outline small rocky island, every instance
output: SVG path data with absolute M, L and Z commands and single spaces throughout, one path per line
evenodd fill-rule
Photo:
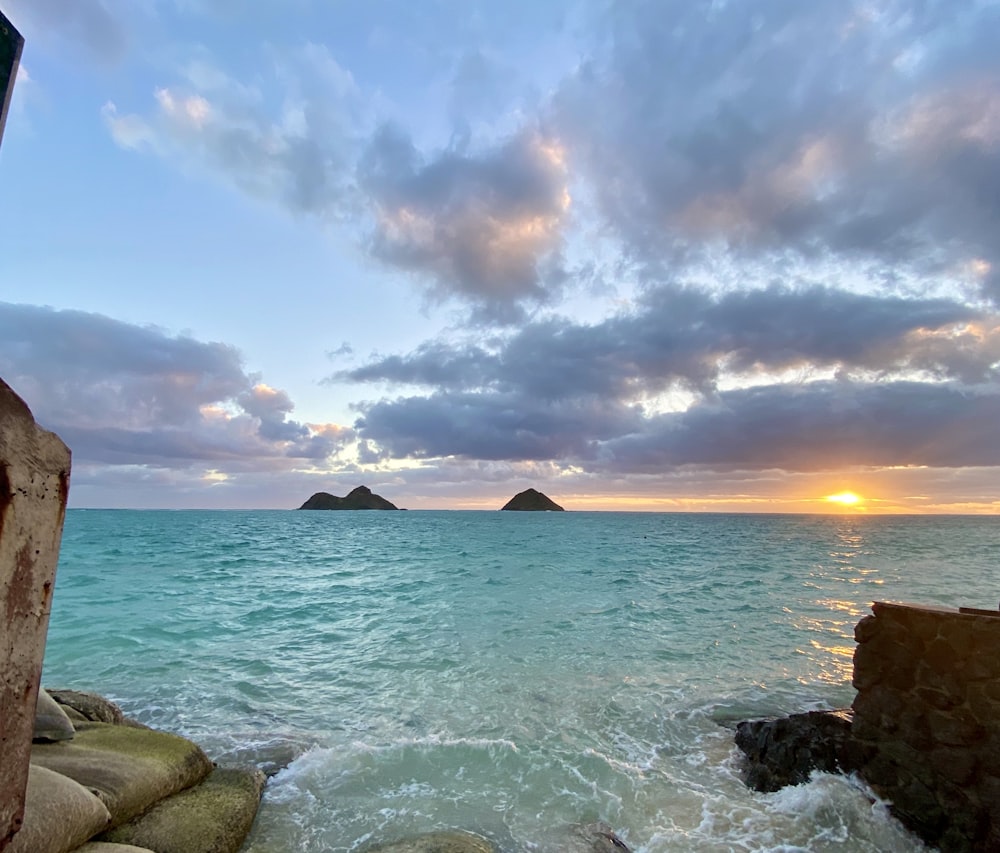
M 311 496 L 299 509 L 304 510 L 398 510 L 399 508 L 389 501 L 373 492 L 367 487 L 362 485 L 355 488 L 346 497 L 340 497 L 324 492 L 318 492 Z
M 564 509 L 542 493 L 532 488 L 530 488 L 517 494 L 505 505 L 500 509 L 515 511 L 564 511 Z

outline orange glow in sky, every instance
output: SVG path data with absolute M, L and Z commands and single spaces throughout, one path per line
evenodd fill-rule
M 839 504 L 843 506 L 854 506 L 862 502 L 862 498 L 853 492 L 847 491 L 826 496 L 825 500 L 829 502 Z

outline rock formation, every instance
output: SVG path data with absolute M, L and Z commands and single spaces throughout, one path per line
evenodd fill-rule
M 738 723 L 735 739 L 736 744 L 746 756 L 746 785 L 762 792 L 772 792 L 788 785 L 797 785 L 808 781 L 814 769 L 831 773 L 851 771 L 849 744 L 852 715 L 849 710 L 832 711 L 812 711 L 774 719 L 746 721 Z
M 399 508 L 386 499 L 374 493 L 366 486 L 358 486 L 345 497 L 340 497 L 324 492 L 319 492 L 310 497 L 299 509 L 305 510 L 398 510 Z
M 179 736 L 150 729 L 124 717 L 117 705 L 93 694 L 58 690 L 40 694 L 47 697 L 40 710 L 50 727 L 53 716 L 61 715 L 72 733 L 71 739 L 54 742 L 46 734 L 32 744 L 23 824 L 4 853 L 63 853 L 74 850 L 87 853 L 138 851 L 142 853 L 234 853 L 241 848 L 256 815 L 266 775 L 255 767 L 216 767 L 196 744 Z
M 502 509 L 514 511 L 564 511 L 563 508 L 542 493 L 532 488 L 530 488 L 515 495 Z
M 858 690 L 850 711 L 810 712 L 776 720 L 740 722 L 735 741 L 746 755 L 746 783 L 763 792 L 806 781 L 812 770 L 856 772 L 878 796 L 888 801 L 892 814 L 930 846 L 953 853 L 1000 850 L 1000 661 L 1000 611 L 875 602 L 871 614 L 856 624 L 853 685 Z

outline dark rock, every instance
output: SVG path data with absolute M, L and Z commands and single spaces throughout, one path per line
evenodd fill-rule
M 324 492 L 315 493 L 299 509 L 306 510 L 398 510 L 399 508 L 384 498 L 371 492 L 367 486 L 358 486 L 345 497 L 340 497 Z
M 497 848 L 492 842 L 480 836 L 462 831 L 443 831 L 429 833 L 404 840 L 369 848 L 367 853 L 418 853 L 496 853 Z
M 812 771 L 838 772 L 851 770 L 848 746 L 850 740 L 852 714 L 847 710 L 809 712 L 771 720 L 744 721 L 738 724 L 735 740 L 736 745 L 745 753 L 747 762 L 746 785 L 762 792 L 775 791 L 787 785 L 795 785 L 807 782 Z
M 502 509 L 514 511 L 564 511 L 562 507 L 540 492 L 532 488 L 530 488 L 515 495 Z
M 48 688 L 47 692 L 67 713 L 71 718 L 83 721 L 98 722 L 120 725 L 127 724 L 139 725 L 127 719 L 118 705 L 98 694 L 73 690 Z

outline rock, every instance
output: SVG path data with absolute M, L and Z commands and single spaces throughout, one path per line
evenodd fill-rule
M 93 722 L 79 722 L 74 740 L 53 744 L 33 744 L 31 756 L 32 764 L 44 767 L 67 776 L 95 793 L 106 805 L 111 815 L 111 828 L 124 823 L 163 799 L 201 781 L 212 769 L 212 763 L 197 745 L 179 736 L 149 729 Z
M 366 849 L 366 853 L 497 853 L 498 848 L 491 842 L 480 836 L 462 831 L 443 831 L 429 833 L 411 838 Z
M 298 738 L 282 735 L 272 735 L 261 741 L 258 736 L 247 735 L 248 739 L 254 738 L 256 742 L 252 744 L 241 744 L 224 751 L 211 753 L 217 765 L 229 767 L 257 767 L 269 778 L 275 775 L 311 748 L 316 742 L 311 738 Z
M 796 785 L 806 782 L 813 771 L 838 772 L 849 771 L 848 750 L 851 737 L 852 713 L 848 710 L 809 712 L 771 720 L 744 721 L 738 724 L 735 739 L 736 745 L 746 754 L 747 766 L 745 782 L 750 787 L 763 792 L 775 791 L 787 785 Z
M 46 688 L 54 701 L 62 706 L 71 717 L 82 721 L 101 722 L 110 724 L 143 726 L 126 718 L 118 705 L 111 701 L 97 694 L 73 690 Z
M 542 493 L 530 488 L 515 495 L 507 504 L 503 506 L 501 510 L 522 511 L 564 511 L 564 509 Z
M 631 853 L 630 849 L 611 827 L 611 826 L 603 821 L 598 822 L 577 828 L 577 834 L 585 841 L 588 850 L 598 853 Z
M 160 853 L 237 853 L 249 833 L 257 812 L 266 777 L 261 771 L 218 767 L 202 783 L 167 798 L 136 818 L 103 834 L 100 840 L 148 848 Z
M 0 696 L 0 849 L 21 824 L 44 651 L 69 484 L 70 452 L 57 436 L 38 427 L 27 405 L 0 379 L 0 614 Z
M 399 508 L 384 498 L 371 492 L 367 486 L 358 486 L 345 497 L 338 497 L 325 492 L 317 492 L 299 508 L 305 510 L 398 510 Z
M 78 783 L 56 772 L 32 765 L 29 772 L 23 824 L 9 845 L 5 849 L 5 853 L 68 853 L 107 827 L 110 820 L 109 811 L 99 798 Z
M 33 740 L 37 742 L 55 742 L 72 739 L 75 733 L 72 722 L 63 709 L 44 689 L 40 689 L 37 702 Z
M 157 853 L 157 851 L 125 844 L 120 844 L 108 842 L 89 842 L 75 849 L 74 853 Z

